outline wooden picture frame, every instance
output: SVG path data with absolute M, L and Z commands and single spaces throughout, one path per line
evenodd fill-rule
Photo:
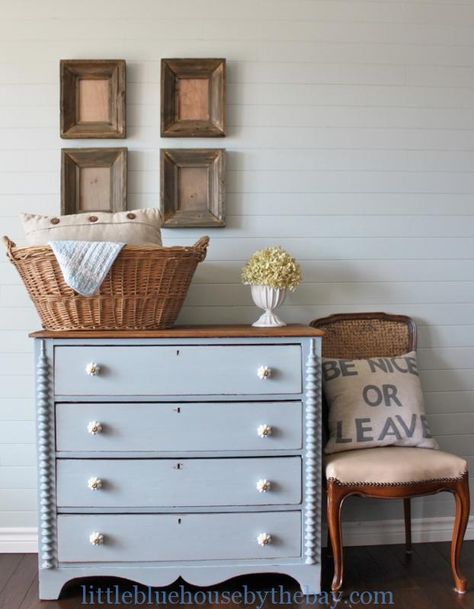
M 163 227 L 169 228 L 216 227 L 225 227 L 224 201 L 225 149 L 162 149 L 160 153 L 161 167 L 161 210 L 163 218 Z
M 127 207 L 127 148 L 77 148 L 73 149 L 62 149 L 61 194 L 61 213 L 64 215 L 85 212 L 91 212 L 108 211 L 112 212 L 125 211 Z
M 126 62 L 122 60 L 60 60 L 60 134 L 62 139 L 69 139 L 126 138 Z
M 225 87 L 226 59 L 161 59 L 161 137 L 225 137 Z

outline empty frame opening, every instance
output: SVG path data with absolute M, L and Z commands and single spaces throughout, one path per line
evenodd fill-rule
M 111 119 L 110 114 L 110 97 L 111 95 L 109 79 L 79 79 L 78 86 L 78 123 L 93 122 L 97 122 L 110 123 Z
M 112 170 L 108 167 L 84 167 L 79 170 L 80 179 L 79 200 L 79 211 L 110 211 L 110 204 L 112 193 L 112 187 L 111 182 Z
M 180 167 L 178 170 L 178 187 L 177 210 L 182 211 L 193 211 L 200 210 L 204 212 L 207 208 L 209 197 L 209 174 L 208 167 Z
M 177 120 L 197 120 L 208 121 L 210 117 L 209 114 L 209 78 L 179 78 L 177 81 Z

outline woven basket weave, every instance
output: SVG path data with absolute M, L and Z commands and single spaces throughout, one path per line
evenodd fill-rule
M 73 330 L 108 329 L 121 330 L 160 329 L 173 326 L 181 309 L 197 264 L 205 259 L 209 238 L 204 236 L 192 247 L 125 246 L 117 258 L 96 295 L 89 297 L 81 296 L 66 284 L 55 256 L 49 246 L 40 246 L 17 248 L 12 241 L 4 237 L 8 256 L 16 267 L 40 316 L 44 330 Z
M 323 356 L 331 358 L 356 359 L 362 359 L 378 357 L 396 357 L 416 349 L 416 327 L 413 321 L 409 317 L 378 312 L 335 314 L 327 317 L 312 321 L 311 326 L 324 330 L 325 334 L 323 342 Z

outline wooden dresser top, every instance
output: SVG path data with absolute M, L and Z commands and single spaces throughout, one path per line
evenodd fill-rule
M 38 338 L 79 338 L 83 339 L 106 338 L 233 338 L 243 337 L 248 338 L 272 337 L 276 338 L 307 337 L 319 337 L 324 335 L 324 331 L 305 325 L 293 324 L 287 326 L 272 328 L 259 328 L 248 325 L 216 325 L 176 326 L 172 328 L 163 330 L 128 330 L 124 331 L 110 330 L 58 331 L 39 331 L 31 333 L 29 337 Z

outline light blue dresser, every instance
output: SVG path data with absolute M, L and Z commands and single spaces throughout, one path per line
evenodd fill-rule
M 39 545 L 40 599 L 57 599 L 64 584 L 77 577 L 102 576 L 124 577 L 151 586 L 166 586 L 181 576 L 191 584 L 208 586 L 238 575 L 263 572 L 287 574 L 296 579 L 306 593 L 320 592 L 321 412 L 320 353 L 321 332 L 305 326 L 266 329 L 238 326 L 201 326 L 149 332 L 36 332 L 35 337 L 39 480 Z

